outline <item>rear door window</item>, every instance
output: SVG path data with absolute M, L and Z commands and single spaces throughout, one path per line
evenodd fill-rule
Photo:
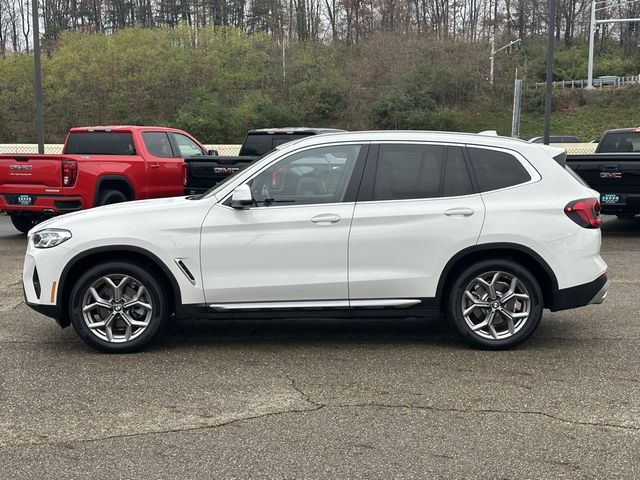
M 73 132 L 68 137 L 65 149 L 65 154 L 90 155 L 136 155 L 132 132 Z
M 422 145 L 382 144 L 380 148 L 373 194 L 373 200 L 395 200 L 429 198 L 441 196 L 441 180 L 444 164 L 444 146 L 436 145 Z
M 518 185 L 530 181 L 531 177 L 525 168 L 516 157 L 508 153 L 496 150 L 470 147 L 468 151 L 470 159 L 470 163 L 475 174 L 480 192 L 485 192 Z
M 462 147 L 455 146 L 408 144 L 380 144 L 372 200 L 396 200 L 462 196 L 474 193 L 473 187 Z

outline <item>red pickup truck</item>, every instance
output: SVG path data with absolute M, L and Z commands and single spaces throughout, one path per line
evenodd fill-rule
M 15 227 L 22 232 L 26 232 L 34 225 L 49 216 L 102 205 L 137 199 L 184 195 L 184 165 L 183 158 L 210 154 L 197 140 L 185 132 L 170 128 L 135 126 L 75 127 L 68 132 L 62 155 L 28 155 L 18 154 L 0 155 L 0 210 L 8 212 Z

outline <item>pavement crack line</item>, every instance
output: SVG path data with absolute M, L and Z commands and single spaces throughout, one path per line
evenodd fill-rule
M 291 386 L 303 399 L 304 401 L 313 405 L 320 408 L 327 406 L 327 405 L 317 402 L 311 399 L 308 394 L 307 394 L 299 387 L 294 379 L 286 375 L 285 375 Z
M 292 386 L 302 397 L 307 402 L 317 407 L 344 408 L 354 408 L 365 407 L 378 408 L 401 409 L 410 409 L 449 413 L 479 414 L 504 414 L 523 415 L 540 416 L 559 421 L 564 423 L 583 426 L 598 427 L 620 429 L 635 431 L 639 431 L 640 427 L 629 426 L 602 422 L 590 422 L 571 420 L 545 412 L 532 410 L 530 411 L 526 410 L 522 411 L 512 410 L 488 409 L 461 409 L 409 404 L 389 404 L 374 402 L 368 402 L 349 404 L 324 404 L 311 399 L 309 395 L 303 391 L 293 378 L 286 374 L 285 376 Z
M 234 418 L 226 421 L 215 424 L 190 427 L 168 429 L 110 435 L 100 437 L 81 439 L 58 440 L 48 441 L 37 441 L 14 444 L 0 444 L 0 450 L 7 447 L 24 446 L 60 445 L 77 444 L 97 442 L 107 440 L 134 438 L 150 435 L 161 435 L 175 433 L 183 433 L 206 430 L 212 430 L 232 425 L 237 423 L 288 414 L 314 412 L 324 407 L 323 404 L 313 408 L 299 409 L 291 409 L 268 412 L 261 414 L 250 416 Z
M 215 424 L 190 427 L 110 435 L 95 438 L 28 442 L 17 444 L 10 444 L 0 445 L 0 450 L 7 447 L 16 446 L 63 445 L 89 443 L 108 440 L 134 438 L 151 435 L 160 435 L 176 433 L 185 433 L 197 431 L 212 430 L 232 425 L 237 423 L 246 422 L 290 414 L 300 414 L 316 412 L 324 408 L 336 408 L 340 409 L 355 408 L 374 408 L 397 409 L 419 410 L 435 412 L 473 414 L 481 413 L 490 414 L 507 414 L 541 416 L 569 424 L 590 427 L 596 427 L 640 431 L 639 427 L 628 426 L 598 422 L 586 422 L 570 420 L 540 411 L 516 411 L 492 409 L 460 409 L 404 404 L 366 403 L 340 404 L 324 404 L 304 399 L 315 406 L 311 408 L 298 408 L 274 411 L 256 415 L 236 418 Z M 303 396 L 308 398 L 298 386 L 292 387 Z
M 372 402 L 366 402 L 364 403 L 344 404 L 332 405 L 328 404 L 323 406 L 335 408 L 354 408 L 367 407 L 397 409 L 410 409 L 432 411 L 438 412 L 471 414 L 505 414 L 522 415 L 541 416 L 569 424 L 584 426 L 620 429 L 635 431 L 640 431 L 640 427 L 614 424 L 603 422 L 592 422 L 571 420 L 548 413 L 534 410 L 527 411 L 489 409 L 460 409 L 429 406 L 399 404 L 388 404 Z

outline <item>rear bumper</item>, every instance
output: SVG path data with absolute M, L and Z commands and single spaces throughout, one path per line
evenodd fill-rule
M 640 213 L 640 194 L 621 193 L 611 192 L 621 196 L 620 203 L 616 204 L 601 204 L 601 213 L 609 215 L 634 214 Z M 611 193 L 602 191 L 600 195 Z
M 32 205 L 22 205 L 18 203 L 18 198 L 20 194 L 6 193 L 0 194 L 0 210 L 11 213 L 16 212 L 40 214 L 48 214 L 52 215 L 65 213 L 79 210 L 86 208 L 83 201 L 82 197 L 77 195 L 62 195 L 40 194 L 33 194 L 26 192 L 24 194 L 31 195 L 33 201 Z
M 557 290 L 553 296 L 553 303 L 550 309 L 556 311 L 576 308 L 592 304 L 599 304 L 603 302 L 608 292 L 609 284 L 606 273 L 591 282 L 569 288 Z
M 188 186 L 184 188 L 184 195 L 189 196 L 202 194 L 208 191 L 211 187 L 188 187 Z

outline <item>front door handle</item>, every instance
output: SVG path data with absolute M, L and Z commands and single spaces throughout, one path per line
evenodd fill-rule
M 453 208 L 448 210 L 447 210 L 443 213 L 447 216 L 461 216 L 468 217 L 474 214 L 474 210 L 470 208 Z
M 159 168 L 160 166 L 160 164 L 158 163 L 150 163 L 149 166 L 151 168 Z
M 314 216 L 311 220 L 311 222 L 322 225 L 334 224 L 339 222 L 342 218 L 338 215 L 334 214 L 319 214 L 321 215 Z

